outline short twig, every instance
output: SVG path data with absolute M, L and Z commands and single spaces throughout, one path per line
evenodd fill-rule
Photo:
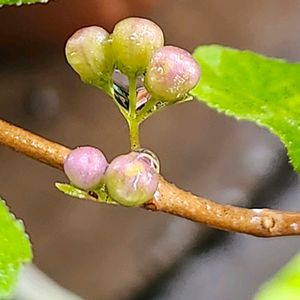
M 180 189 L 174 185 L 169 183 L 161 177 L 158 189 L 153 199 L 147 202 L 143 207 L 149 210 L 163 212 L 172 214 L 216 228 L 228 231 L 238 232 L 263 237 L 269 237 L 295 235 L 300 235 L 300 213 L 279 211 L 268 209 L 251 209 L 236 207 L 228 205 L 222 205 L 207 199 L 196 196 Z M 24 154 L 34 159 L 56 168 L 63 169 L 64 160 L 70 151 L 68 148 L 57 143 L 48 140 L 23 129 L 0 120 L 0 144 L 8 147 L 16 151 Z

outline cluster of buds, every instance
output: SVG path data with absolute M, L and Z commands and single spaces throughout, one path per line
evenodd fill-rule
M 68 41 L 66 45 L 66 56 L 68 61 L 73 68 L 80 76 L 83 81 L 99 87 L 107 91 L 112 85 L 112 74 L 116 68 L 129 78 L 140 76 L 144 76 L 144 85 L 150 95 L 156 99 L 163 101 L 174 102 L 183 99 L 187 94 L 198 82 L 200 75 L 199 65 L 188 52 L 180 48 L 172 46 L 164 46 L 164 38 L 163 33 L 159 26 L 149 20 L 141 18 L 132 17 L 123 20 L 116 24 L 111 35 L 103 28 L 95 26 L 88 27 L 78 30 Z
M 81 189 L 88 191 L 95 189 L 105 184 L 108 195 L 115 201 L 124 206 L 137 206 L 141 205 L 152 198 L 158 186 L 159 177 L 158 172 L 158 162 L 156 156 L 149 155 L 149 151 L 145 153 L 144 151 L 134 151 L 117 157 L 109 164 L 101 151 L 96 148 L 88 146 L 84 146 L 73 149 L 65 160 L 64 165 L 65 174 L 73 185 Z
M 139 148 L 138 133 L 138 127 L 140 122 L 150 115 L 154 107 L 162 107 L 186 99 L 190 90 L 196 85 L 200 77 L 200 67 L 188 51 L 172 46 L 164 46 L 164 35 L 159 26 L 149 20 L 141 18 L 127 18 L 116 24 L 111 34 L 101 27 L 93 26 L 80 29 L 69 38 L 66 45 L 66 56 L 69 63 L 80 76 L 83 81 L 106 91 L 116 102 L 129 123 L 132 149 Z M 92 190 L 104 184 L 110 197 L 117 202 L 126 206 L 139 206 L 152 198 L 158 186 L 159 172 L 155 158 L 144 151 L 134 151 L 116 158 L 109 164 L 100 150 L 90 147 L 79 147 L 72 151 L 65 161 L 64 168 L 66 174 L 72 184 L 84 190 Z M 127 76 L 129 83 L 129 94 L 116 88 L 113 79 L 114 71 L 120 72 Z M 142 78 L 144 87 L 136 90 L 137 77 Z M 116 94 L 123 99 L 117 99 Z M 165 104 L 159 106 L 159 102 Z

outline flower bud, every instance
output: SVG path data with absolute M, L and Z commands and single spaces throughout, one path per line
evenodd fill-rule
M 112 161 L 107 169 L 105 176 L 105 181 L 108 193 L 113 200 L 125 206 L 139 206 L 152 198 L 158 186 L 159 177 L 158 174 L 148 161 L 140 154 L 136 152 L 131 152 L 131 153 L 119 156 Z
M 66 56 L 69 63 L 72 67 L 80 76 L 83 82 L 102 88 L 106 86 L 108 82 L 110 82 L 113 70 L 113 62 L 111 56 L 110 49 L 111 45 L 109 39 L 109 35 L 107 31 L 100 27 L 94 26 L 90 26 L 78 30 L 71 36 L 67 42 L 65 49 Z
M 183 99 L 186 95 L 197 83 L 200 77 L 200 67 L 191 54 L 184 50 L 173 46 L 166 46 L 159 49 L 154 53 L 148 66 L 145 78 L 145 87 L 152 96 L 161 100 L 172 101 L 177 101 Z
M 84 147 L 79 147 L 71 151 L 67 157 L 64 163 L 64 171 L 71 183 L 76 186 L 82 189 L 86 190 L 91 189 L 99 185 L 103 178 L 108 165 L 106 158 L 100 150 L 96 148 L 87 146 L 82 146 Z
M 144 73 L 151 57 L 155 50 L 163 46 L 164 42 L 163 32 L 158 25 L 151 21 L 143 18 L 132 17 L 123 20 L 116 24 L 112 34 L 112 48 L 116 67 L 123 73 L 129 76 L 136 76 Z

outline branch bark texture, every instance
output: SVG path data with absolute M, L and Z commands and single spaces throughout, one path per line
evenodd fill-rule
M 168 213 L 198 222 L 221 230 L 237 232 L 263 237 L 269 237 L 295 235 L 300 235 L 300 212 L 287 212 L 268 209 L 251 209 L 243 208 L 227 205 L 222 205 L 210 200 L 194 195 L 189 192 L 180 189 L 174 185 L 169 183 L 161 176 L 158 190 L 153 199 L 147 202 L 143 207 L 148 210 L 163 212 Z M 0 144 L 1 144 L 55 168 L 62 169 L 64 161 L 70 150 L 69 148 L 41 137 L 21 128 L 0 120 Z

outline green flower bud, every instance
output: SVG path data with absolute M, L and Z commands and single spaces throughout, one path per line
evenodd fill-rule
M 110 197 L 117 202 L 125 206 L 137 206 L 141 205 L 152 198 L 156 190 L 157 190 L 159 178 L 158 173 L 153 166 L 150 159 L 143 153 L 132 152 L 128 154 L 119 156 L 111 162 L 106 171 L 104 180 Z
M 78 30 L 70 37 L 66 44 L 65 51 L 68 62 L 79 75 L 84 82 L 102 88 L 106 88 L 111 81 L 113 69 L 113 62 L 111 56 L 111 45 L 108 32 L 100 27 L 94 26 L 90 26 Z
M 187 94 L 197 83 L 200 77 L 200 67 L 191 54 L 184 50 L 183 49 L 171 46 L 166 46 L 159 49 L 154 53 L 148 66 L 145 78 L 145 87 L 152 96 L 158 99 L 168 101 L 177 101 L 183 99 Z
M 143 18 L 132 17 L 123 20 L 116 24 L 112 34 L 112 45 L 115 62 L 116 67 L 123 73 L 129 76 L 136 76 L 144 73 L 151 57 L 155 50 L 163 46 L 164 40 L 163 32 L 158 25 L 151 21 Z

